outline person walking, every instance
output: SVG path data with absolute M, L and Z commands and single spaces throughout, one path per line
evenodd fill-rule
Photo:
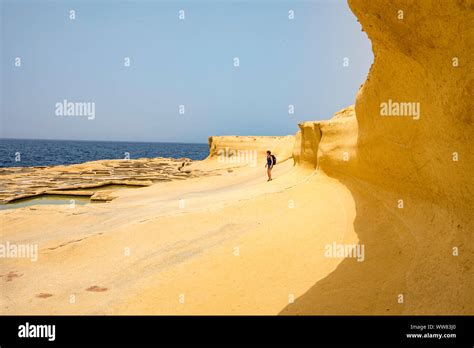
M 265 167 L 267 168 L 268 181 L 271 181 L 272 179 L 271 172 L 273 167 L 276 163 L 276 157 L 273 155 L 272 155 L 270 150 L 268 150 L 267 153 L 267 159 Z

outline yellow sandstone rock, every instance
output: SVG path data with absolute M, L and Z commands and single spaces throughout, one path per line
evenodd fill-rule
M 472 1 L 349 0 L 349 4 L 373 44 L 374 62 L 354 106 L 339 111 L 328 121 L 303 122 L 295 137 L 209 137 L 210 156 L 202 162 L 156 159 L 123 161 L 48 168 L 19 173 L 17 169 L 6 169 L 7 197 L 19 187 L 36 192 L 47 178 L 46 190 L 65 189 L 61 182 L 63 174 L 87 191 L 83 180 L 153 180 L 153 185 L 135 190 L 115 191 L 117 198 L 106 204 L 94 204 L 62 208 L 46 206 L 0 211 L 2 243 L 36 245 L 40 251 L 36 258 L 4 258 L 0 264 L 0 313 L 5 314 L 433 314 L 474 314 L 473 269 L 473 171 L 472 144 L 474 10 Z M 267 148 L 273 151 L 279 159 L 272 182 L 267 182 L 261 161 Z M 71 304 L 71 293 L 78 300 Z

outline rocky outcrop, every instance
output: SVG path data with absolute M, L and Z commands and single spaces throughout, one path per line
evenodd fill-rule
M 472 242 L 474 186 L 472 176 L 474 165 L 472 154 L 474 74 L 472 62 L 474 57 L 474 3 L 470 1 L 382 1 L 349 0 L 349 4 L 372 43 L 374 61 L 366 81 L 356 97 L 355 114 L 350 109 L 328 121 L 301 124 L 294 158 L 297 164 L 309 164 L 341 182 L 352 192 L 357 213 L 353 226 L 366 253 L 364 263 L 345 258 L 333 273 L 318 282 L 302 296 L 283 310 L 282 314 L 474 314 L 474 246 Z
M 0 186 L 0 203 L 7 203 L 17 199 L 24 198 L 46 194 L 92 196 L 94 201 L 108 201 L 113 199 L 111 195 L 107 196 L 104 192 L 95 194 L 97 189 L 108 185 L 149 186 L 155 182 L 180 180 L 202 174 L 198 171 L 188 169 L 191 163 L 190 159 L 153 158 L 154 159 L 108 160 L 88 162 L 74 165 L 45 167 L 9 167 L 0 169 L 0 175 L 2 182 Z
M 293 151 L 293 158 L 295 164 L 303 166 L 307 166 L 312 169 L 316 168 L 317 164 L 317 157 L 318 149 L 321 138 L 321 132 L 319 122 L 313 122 L 305 122 L 298 125 L 300 129 L 296 134 L 295 139 L 295 143 Z
M 340 164 L 345 162 L 347 164 L 350 158 L 355 156 L 355 148 L 357 140 L 357 124 L 353 105 L 336 113 L 330 121 L 309 121 L 299 124 L 300 129 L 295 136 L 295 144 L 293 150 L 293 158 L 296 165 L 313 170 L 322 164 L 326 170 L 336 162 Z M 322 139 L 324 133 L 324 141 Z
M 208 159 L 216 160 L 223 163 L 234 164 L 253 165 L 265 161 L 266 151 L 269 150 L 277 157 L 278 164 L 292 158 L 292 150 L 295 139 L 291 134 L 287 136 L 213 136 L 209 137 L 209 143 L 210 153 Z
M 469 144 L 473 133 L 474 85 L 474 68 L 471 63 L 474 58 L 472 43 L 474 39 L 474 3 L 470 1 L 446 1 L 442 2 L 426 1 L 413 2 L 409 1 L 365 1 L 355 0 L 348 3 L 372 42 L 374 62 L 367 80 L 357 96 L 356 110 L 358 123 L 358 160 L 360 168 L 357 173 L 362 179 L 382 185 L 390 179 L 393 191 L 402 196 L 410 194 L 419 198 L 435 199 L 440 203 L 462 199 L 468 205 L 472 206 L 473 198 L 471 175 L 474 164 Z M 381 115 L 384 104 L 390 101 L 394 109 L 397 103 L 416 103 L 419 107 L 419 116 L 412 115 L 387 117 Z

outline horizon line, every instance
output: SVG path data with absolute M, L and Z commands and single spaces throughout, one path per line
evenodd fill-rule
M 68 141 L 91 142 L 111 142 L 134 143 L 146 143 L 177 144 L 191 144 L 208 145 L 208 143 L 188 142 L 166 141 L 139 141 L 117 140 L 89 140 L 67 139 L 56 139 L 34 138 L 18 138 L 0 137 L 0 140 L 28 140 L 51 141 Z

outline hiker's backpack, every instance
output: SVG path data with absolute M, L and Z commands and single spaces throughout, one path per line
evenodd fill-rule
M 275 156 L 273 155 L 271 155 L 273 163 L 273 165 L 276 165 L 277 160 Z

